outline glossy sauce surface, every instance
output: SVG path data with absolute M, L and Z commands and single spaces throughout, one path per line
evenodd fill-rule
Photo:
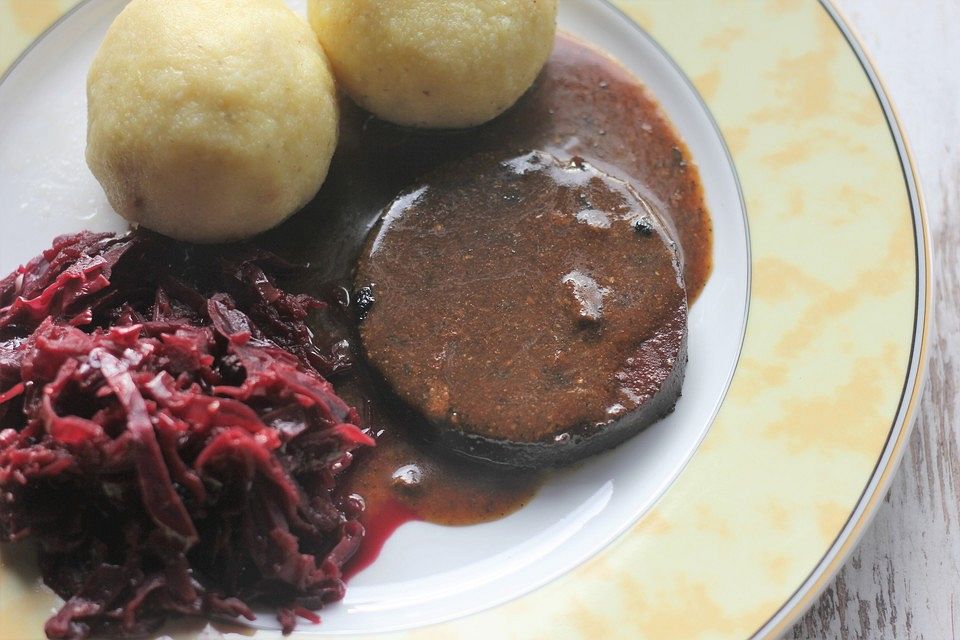
M 292 260 L 311 263 L 310 275 L 296 284 L 299 289 L 351 304 L 330 329 L 337 338 L 356 345 L 356 294 L 352 291 L 353 271 L 365 239 L 388 203 L 434 168 L 482 151 L 505 158 L 530 149 L 543 149 L 562 159 L 577 155 L 606 172 L 626 180 L 661 213 L 680 245 L 686 289 L 691 303 L 702 289 L 711 270 L 712 230 L 697 171 L 686 148 L 656 104 L 632 75 L 606 56 L 566 36 L 558 36 L 553 55 L 533 88 L 509 111 L 489 124 L 467 131 L 439 132 L 401 128 L 379 121 L 347 101 L 342 102 L 340 143 L 324 186 L 313 202 L 289 221 L 263 238 L 266 244 Z M 506 474 L 443 455 L 408 430 L 408 419 L 380 400 L 383 395 L 359 361 L 352 369 L 331 378 L 339 393 L 359 408 L 364 424 L 380 434 L 378 447 L 351 469 L 347 491 L 360 493 L 365 497 L 368 534 L 353 571 L 372 561 L 380 545 L 401 520 L 416 519 L 443 524 L 464 525 L 498 519 L 523 506 L 535 494 L 544 477 L 539 474 Z
M 684 350 L 686 299 L 674 243 L 660 221 L 660 215 L 626 183 L 600 171 L 579 158 L 563 161 L 538 150 L 502 160 L 485 153 L 439 168 L 393 202 L 368 241 L 354 280 L 358 289 L 368 289 L 375 300 L 359 327 L 364 356 L 397 396 L 423 420 L 423 429 L 433 431 L 456 451 L 499 464 L 546 467 L 574 461 L 598 450 L 593 440 L 618 430 L 626 437 L 663 415 L 656 411 L 641 412 L 670 379 L 671 400 L 676 401 L 686 359 Z M 676 317 L 681 321 L 668 352 L 639 367 L 646 343 L 664 334 Z

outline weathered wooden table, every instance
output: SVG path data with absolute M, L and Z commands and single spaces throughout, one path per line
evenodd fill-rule
M 828 638 L 853 639 L 894 638 L 939 640 L 955 637 L 960 624 L 960 372 L 960 0 L 834 0 L 860 35 L 896 107 L 918 165 L 932 234 L 935 289 L 933 331 L 931 335 L 929 373 L 918 421 L 890 492 L 860 544 L 820 599 L 785 638 Z

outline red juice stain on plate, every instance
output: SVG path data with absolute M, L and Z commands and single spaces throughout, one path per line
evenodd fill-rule
M 391 500 L 382 505 L 375 511 L 366 513 L 363 519 L 365 530 L 364 537 L 358 551 L 346 564 L 343 569 L 343 581 L 349 581 L 356 575 L 371 565 L 379 556 L 385 543 L 399 527 L 405 523 L 422 519 L 408 506 L 398 500 Z
M 432 449 L 429 445 L 417 442 L 399 425 L 393 424 L 379 435 L 376 447 L 367 451 L 352 467 L 346 480 L 346 492 L 363 496 L 366 507 L 360 519 L 365 528 L 365 534 L 357 554 L 345 565 L 344 579 L 349 580 L 375 562 L 388 538 L 402 525 L 413 520 L 451 526 L 461 526 L 499 519 L 519 509 L 530 500 L 542 484 L 543 473 L 492 470 Z M 388 424 L 393 420 L 387 412 L 377 411 L 374 423 L 380 425 Z M 366 413 L 370 417 L 369 403 L 365 403 Z

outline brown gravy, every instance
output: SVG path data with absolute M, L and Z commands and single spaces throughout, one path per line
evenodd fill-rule
M 421 420 L 418 426 L 458 453 L 495 464 L 539 468 L 569 464 L 622 442 L 670 411 L 679 397 L 686 363 L 686 301 L 675 244 L 654 209 L 627 184 L 580 160 L 561 160 L 538 150 L 507 158 L 480 154 L 431 172 L 393 202 L 371 236 L 357 267 L 356 286 L 374 300 L 360 324 L 363 355 L 389 388 Z
M 303 291 L 332 296 L 339 285 L 350 289 L 355 264 L 367 235 L 391 200 L 425 173 L 447 162 L 483 151 L 508 155 L 536 147 L 563 158 L 578 154 L 605 171 L 625 179 L 669 217 L 681 247 L 687 291 L 691 303 L 701 291 L 711 271 L 712 230 L 698 173 L 687 149 L 651 97 L 626 70 L 607 57 L 569 37 L 560 35 L 550 60 L 533 88 L 509 112 L 482 127 L 464 131 L 439 132 L 401 128 L 379 121 L 347 101 L 342 102 L 340 143 L 322 190 L 303 211 L 264 238 L 264 243 L 292 260 L 311 263 L 310 275 L 295 285 Z M 339 392 L 358 407 L 365 424 L 380 434 L 378 446 L 351 473 L 348 490 L 361 493 L 366 499 L 368 536 L 352 571 L 357 571 L 372 561 L 385 538 L 400 523 L 414 518 L 442 524 L 464 525 L 498 519 L 526 504 L 543 481 L 540 474 L 506 474 L 459 460 L 454 461 L 420 443 L 404 427 L 404 418 L 383 407 L 361 364 L 351 370 L 332 379 Z M 337 336 L 355 344 L 355 327 L 348 321 L 332 328 Z

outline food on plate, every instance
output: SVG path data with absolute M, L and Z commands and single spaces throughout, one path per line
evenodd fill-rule
M 199 242 L 214 242 L 241 239 L 275 226 L 311 200 L 324 180 L 337 141 L 338 115 L 335 86 L 326 57 L 309 26 L 278 0 L 133 0 L 113 22 L 90 68 L 87 87 L 88 105 L 87 163 L 116 211 L 128 220 L 177 239 Z
M 553 46 L 556 24 L 556 0 L 309 0 L 308 17 L 330 59 L 339 84 L 359 105 L 385 120 L 409 126 L 440 128 L 470 127 L 488 121 L 509 108 L 530 87 L 548 57 Z
M 182 245 L 143 228 L 125 237 L 86 233 L 58 238 L 52 248 L 0 282 L 0 540 L 37 540 L 43 578 L 66 602 L 45 626 L 49 638 L 150 634 L 170 614 L 251 617 L 254 605 L 274 609 L 285 631 L 344 594 L 345 580 L 371 563 L 394 528 L 412 519 L 459 526 L 497 519 L 525 505 L 549 476 L 539 469 L 564 465 L 619 443 L 674 409 L 687 363 L 687 309 L 710 273 L 711 228 L 696 167 L 665 115 L 636 79 L 604 54 L 561 34 L 554 45 L 556 2 L 313 1 L 310 15 L 348 92 L 377 119 L 344 97 L 337 105 L 331 72 L 311 30 L 275 0 L 133 0 L 111 28 L 89 74 L 88 161 L 117 210 L 132 221 L 170 236 L 211 243 L 250 235 L 274 225 L 319 192 L 300 214 L 249 245 Z M 507 110 L 477 131 L 433 131 L 482 123 Z M 312 265 L 295 271 L 278 254 Z
M 284 267 L 274 256 L 250 247 L 191 249 L 141 231 L 124 237 L 88 233 L 59 237 L 50 249 L 0 281 L 0 539 L 39 541 L 42 578 L 66 602 L 45 626 L 48 638 L 79 639 L 94 634 L 142 635 L 156 629 L 169 614 L 198 614 L 253 618 L 252 603 L 274 607 L 285 631 L 291 631 L 297 616 L 318 620 L 312 611 L 344 595 L 341 567 L 356 551 L 364 532 L 358 520 L 363 500 L 338 494 L 339 477 L 357 451 L 374 443 L 360 428 L 356 411 L 340 399 L 320 372 L 331 374 L 341 363 L 315 343 L 304 319 L 320 302 L 280 290 L 267 273 Z
M 395 126 L 375 118 L 348 100 L 342 101 L 341 141 L 328 178 L 315 201 L 300 214 L 258 240 L 288 258 L 313 265 L 307 276 L 290 287 L 319 295 L 328 290 L 331 302 L 347 303 L 340 337 L 359 347 L 357 312 L 370 307 L 370 296 L 355 287 L 356 258 L 363 252 L 364 238 L 396 196 L 423 182 L 425 175 L 457 166 L 457 160 L 482 152 L 505 160 L 516 156 L 521 149 L 544 149 L 563 160 L 578 154 L 607 174 L 626 177 L 663 219 L 681 254 L 688 302 L 693 303 L 710 275 L 712 251 L 711 222 L 695 161 L 661 108 L 638 80 L 613 59 L 592 46 L 560 33 L 549 61 L 534 86 L 508 112 L 477 130 L 446 132 Z M 517 468 L 510 471 L 450 454 L 441 443 L 422 440 L 423 426 L 388 398 L 361 355 L 356 365 L 332 379 L 339 394 L 359 409 L 361 422 L 377 432 L 377 447 L 365 450 L 344 481 L 365 498 L 366 508 L 361 518 L 367 533 L 347 572 L 354 573 L 374 559 L 380 546 L 401 523 L 412 519 L 441 524 L 474 524 L 504 517 L 530 502 L 543 482 L 553 483 L 553 473 Z
M 680 394 L 687 357 L 687 299 L 675 244 L 654 208 L 627 183 L 602 172 L 577 157 L 563 163 L 547 153 L 534 151 L 501 161 L 484 154 L 436 171 L 393 201 L 372 233 L 357 270 L 355 285 L 371 299 L 359 328 L 366 358 L 396 396 L 429 426 L 437 439 L 461 454 L 499 464 L 538 467 L 568 463 L 616 445 L 672 410 Z

